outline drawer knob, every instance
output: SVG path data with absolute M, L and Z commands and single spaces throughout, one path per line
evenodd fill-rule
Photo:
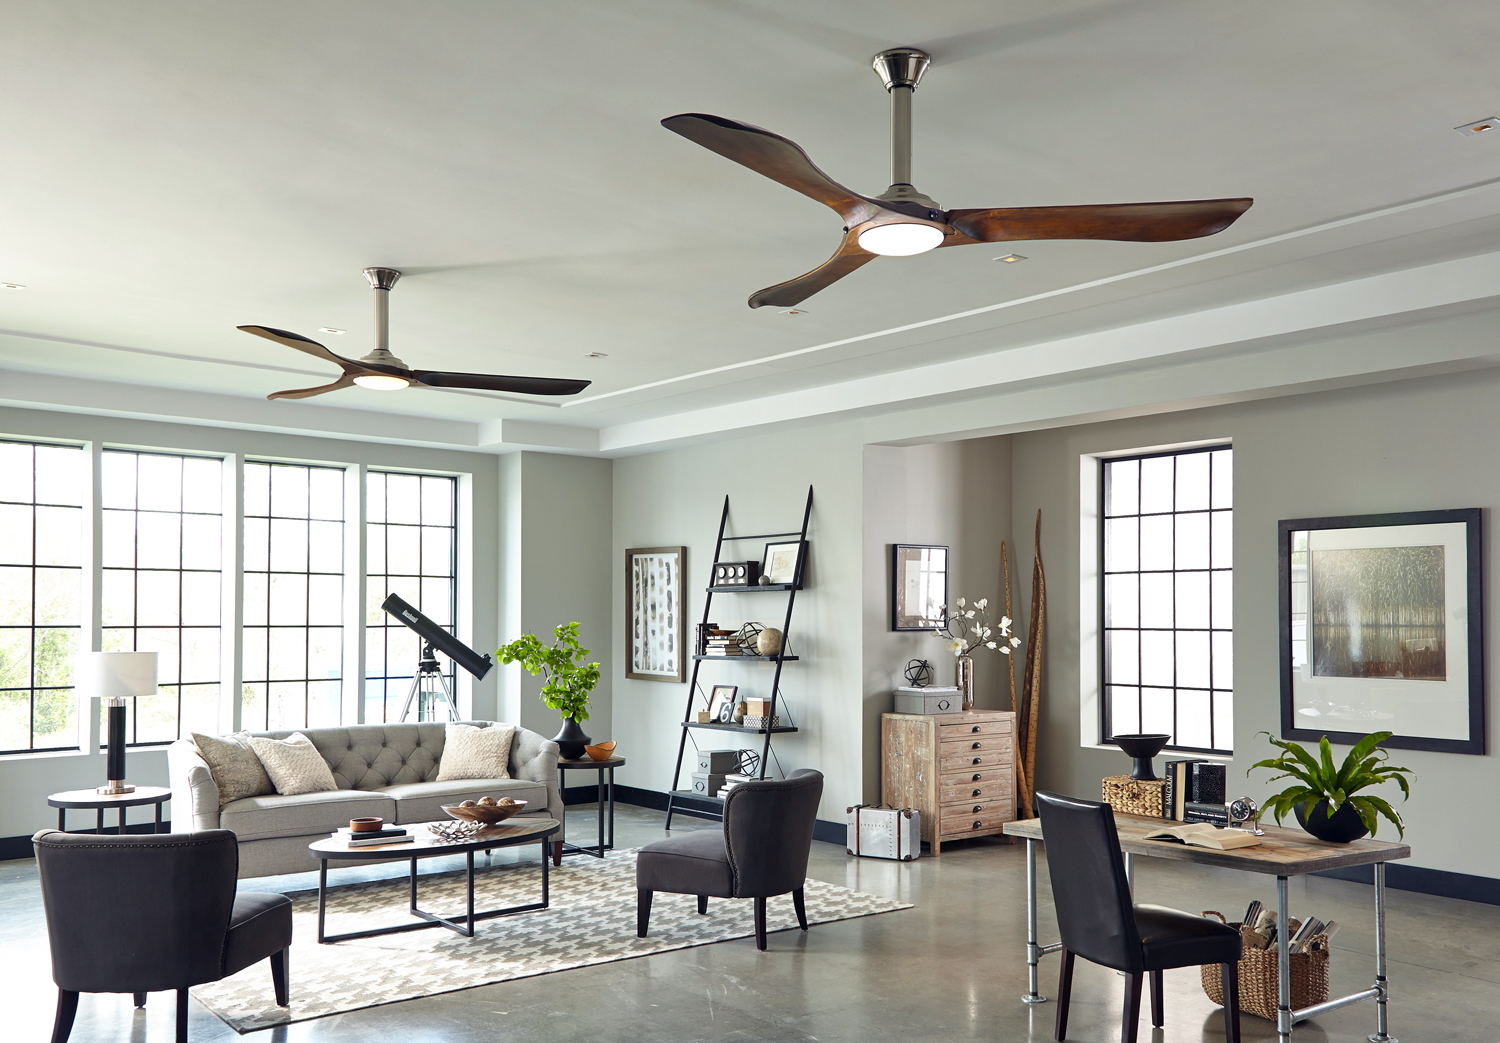
M 980 730 L 980 726 L 974 725 L 971 729 L 971 733 L 978 733 Z
M 974 789 L 972 795 L 973 797 L 977 797 L 981 796 L 981 789 Z
M 978 765 L 982 763 L 982 757 L 975 757 L 972 761 L 973 765 Z
M 978 814 L 983 810 L 982 805 L 977 805 L 973 807 L 973 813 Z
M 982 742 L 974 742 L 970 748 L 977 750 L 983 748 Z
M 982 828 L 982 822 L 978 821 L 974 821 L 972 829 L 978 829 Z
M 972 778 L 972 781 L 977 782 L 981 781 L 982 777 L 980 773 L 975 773 Z

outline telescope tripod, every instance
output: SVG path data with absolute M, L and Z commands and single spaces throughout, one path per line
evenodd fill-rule
M 456 721 L 460 719 L 454 697 L 437 661 L 431 644 L 423 640 L 421 657 L 400 717 L 401 722 L 407 721 L 415 703 L 418 722 L 433 720 L 439 704 L 446 706 L 447 720 Z

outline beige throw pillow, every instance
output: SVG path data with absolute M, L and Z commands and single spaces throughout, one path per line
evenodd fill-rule
M 249 745 L 249 733 L 244 731 L 223 736 L 211 736 L 193 732 L 191 737 L 200 755 L 207 765 L 219 792 L 219 807 L 236 800 L 274 792 L 274 787 L 261 762 Z
M 508 766 L 510 749 L 515 731 L 515 725 L 496 724 L 484 728 L 468 725 L 448 723 L 445 729 L 445 741 L 436 782 L 475 779 L 509 779 Z
M 286 795 L 333 791 L 339 789 L 331 770 L 310 739 L 302 733 L 295 733 L 284 740 L 258 737 L 249 737 L 249 745 L 263 765 L 278 793 Z

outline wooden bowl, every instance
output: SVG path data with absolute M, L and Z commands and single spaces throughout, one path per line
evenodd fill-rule
M 382 817 L 358 817 L 350 820 L 349 829 L 354 833 L 377 831 L 383 827 L 384 822 Z
M 589 757 L 596 761 L 604 761 L 611 758 L 617 745 L 615 741 L 609 741 L 598 744 L 585 746 L 585 751 Z
M 480 806 L 465 807 L 455 804 L 441 806 L 443 810 L 453 818 L 466 821 L 471 821 L 491 825 L 501 822 L 525 810 L 527 802 L 523 800 L 518 800 L 508 805 Z

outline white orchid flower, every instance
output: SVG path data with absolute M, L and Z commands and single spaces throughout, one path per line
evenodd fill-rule
M 964 654 L 964 642 L 960 639 L 956 638 L 946 643 L 946 647 L 949 652 L 957 657 Z
M 1003 654 L 1010 655 L 1012 650 L 1008 647 L 1002 647 L 998 650 Z
M 1012 637 L 1010 640 L 1011 647 L 1018 647 L 1021 643 L 1018 638 Z
M 987 598 L 982 598 L 975 602 L 976 607 L 982 610 L 987 606 L 988 600 Z
M 963 608 L 966 604 L 966 600 L 961 597 L 957 599 L 957 604 L 959 608 Z
M 964 613 L 965 618 L 971 618 L 971 619 L 975 617 L 975 610 L 970 610 Z
M 990 641 L 986 643 L 986 647 L 992 649 L 996 649 L 997 645 L 995 641 Z
M 992 632 L 991 628 L 984 628 L 982 636 L 986 639 L 990 637 Z
M 1012 624 L 1013 620 L 1007 616 L 1003 616 L 999 623 L 1002 628 L 1008 628 Z

